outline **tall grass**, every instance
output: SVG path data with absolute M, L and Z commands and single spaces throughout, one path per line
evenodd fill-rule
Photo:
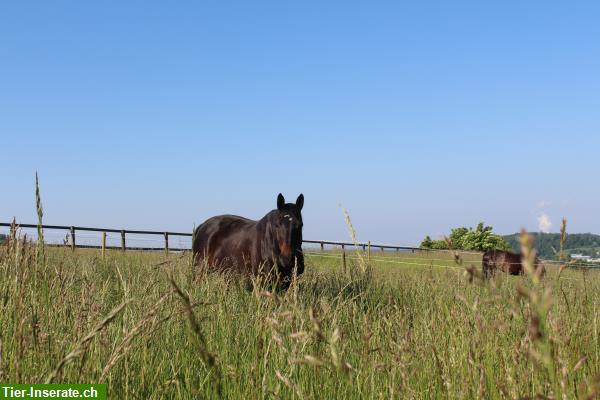
M 108 251 L 104 260 L 97 251 L 46 248 L 45 261 L 37 272 L 37 248 L 13 235 L 0 253 L 0 382 L 105 382 L 111 398 L 482 398 L 593 398 L 598 395 L 600 366 L 598 315 L 600 300 L 600 277 L 596 274 L 565 270 L 560 276 L 552 269 L 543 280 L 500 275 L 489 281 L 474 279 L 462 269 L 382 264 L 374 256 L 371 262 L 372 279 L 358 283 L 341 272 L 339 260 L 307 255 L 305 273 L 285 292 L 270 291 L 257 284 L 250 291 L 232 275 L 203 275 L 193 278 L 188 256 Z M 37 273 L 44 290 L 32 290 Z M 360 270 L 358 264 L 348 266 Z
M 235 275 L 197 273 L 189 256 L 112 252 L 102 255 L 95 251 L 45 249 L 41 228 L 36 248 L 13 227 L 0 252 L 0 382 L 107 382 L 110 398 L 484 398 L 596 398 L 600 389 L 600 349 L 598 325 L 600 275 L 567 270 L 567 264 L 543 279 L 535 268 L 535 253 L 530 236 L 522 234 L 525 277 L 496 276 L 493 280 L 482 280 L 476 266 L 459 255 L 420 254 L 402 258 L 404 264 L 390 265 L 390 255 L 365 258 L 360 251 L 348 259 L 350 266 L 342 271 L 334 253 L 312 255 L 306 251 L 306 274 L 293 280 L 287 292 L 270 290 L 257 279 L 250 288 Z M 36 175 L 36 205 L 41 226 L 43 214 Z M 440 257 L 436 266 L 427 267 L 427 258 Z M 352 239 L 356 238 L 348 214 L 344 211 Z M 562 221 L 562 242 L 566 234 L 566 221 Z

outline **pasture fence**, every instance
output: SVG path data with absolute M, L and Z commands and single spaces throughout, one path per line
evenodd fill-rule
M 59 225 L 49 225 L 43 224 L 40 228 L 47 230 L 65 231 L 69 240 L 62 243 L 46 243 L 50 246 L 69 246 L 74 252 L 76 248 L 102 249 L 103 253 L 108 249 L 127 251 L 127 250 L 148 251 L 163 251 L 168 254 L 171 251 L 190 251 L 192 247 L 173 247 L 169 245 L 169 237 L 181 237 L 192 238 L 194 233 L 182 232 L 140 230 L 105 228 Z M 399 252 L 402 251 L 424 251 L 424 249 L 415 247 L 386 244 L 372 244 L 371 241 L 363 242 L 352 242 L 321 240 L 303 240 L 303 244 L 309 244 L 318 245 L 322 251 L 328 246 L 341 249 L 344 258 L 347 247 L 362 248 L 371 258 L 371 248 L 379 248 L 382 253 L 388 250 Z M 163 246 L 127 246 L 127 235 L 134 235 L 157 236 L 162 237 Z M 102 234 L 102 240 L 100 245 L 88 244 L 83 244 L 76 242 L 79 236 L 78 232 L 94 232 Z M 107 233 L 111 233 L 120 235 L 120 246 L 111 245 L 107 245 Z M 21 229 L 26 228 L 37 229 L 39 224 L 18 224 L 17 222 L 16 227 Z M 0 223 L 0 227 L 11 227 L 12 223 Z
M 171 252 L 180 252 L 191 251 L 193 234 L 189 232 L 159 231 L 87 227 L 60 225 L 42 225 L 41 229 L 68 232 L 59 243 L 52 243 L 47 239 L 53 235 L 45 235 L 46 246 L 69 247 L 74 251 L 79 248 L 84 249 L 100 249 L 104 258 L 106 250 L 137 251 L 162 251 L 167 255 Z M 322 257 L 325 250 L 335 250 L 336 254 L 330 254 L 329 257 L 339 257 L 343 269 L 346 269 L 347 260 L 355 260 L 352 256 L 346 254 L 349 249 L 361 249 L 366 255 L 368 260 L 397 264 L 429 266 L 444 266 L 448 259 L 435 258 L 434 254 L 447 253 L 464 255 L 473 255 L 475 259 L 465 261 L 474 262 L 481 257 L 481 252 L 472 251 L 434 250 L 416 247 L 387 244 L 374 244 L 370 241 L 362 242 L 319 240 L 303 240 L 303 244 L 316 246 L 321 252 Z M 402 260 L 392 260 L 372 255 L 372 249 L 379 249 L 382 255 L 392 252 L 431 254 L 426 263 L 423 257 L 419 257 L 412 259 L 404 256 Z M 38 229 L 38 224 L 18 224 L 14 225 L 19 229 Z M 132 241 L 146 243 L 153 242 L 154 246 L 144 245 L 128 245 L 132 235 L 139 236 Z M 95 239 L 95 243 L 80 243 L 77 238 L 90 239 Z M 102 238 L 86 236 L 86 233 L 100 233 Z M 0 227 L 10 228 L 13 223 L 0 223 Z M 546 264 L 559 264 L 555 260 L 542 260 Z M 186 242 L 179 241 L 179 245 L 173 245 L 178 238 L 183 238 Z M 306 249 L 304 254 L 311 255 L 317 254 Z M 112 245 L 108 243 L 108 239 L 112 240 Z M 147 237 L 156 237 L 151 240 Z M 112 234 L 110 239 L 107 234 Z M 145 238 L 139 238 L 140 234 Z M 35 235 L 36 231 L 31 231 Z
M 69 247 L 73 251 L 79 248 L 84 249 L 101 249 L 101 254 L 104 259 L 107 250 L 120 250 L 124 252 L 128 250 L 143 251 L 164 251 L 167 256 L 171 252 L 183 252 L 191 250 L 193 237 L 193 233 L 182 232 L 102 228 L 61 225 L 44 225 L 40 227 L 45 230 L 60 231 L 66 232 L 66 236 L 45 234 L 45 244 L 52 247 Z M 316 245 L 322 252 L 326 250 L 338 250 L 328 256 L 339 257 L 342 269 L 346 272 L 347 266 L 347 260 L 355 260 L 351 256 L 347 257 L 347 251 L 352 248 L 357 250 L 361 249 L 366 255 L 368 260 L 372 260 L 372 249 L 379 249 L 382 255 L 386 252 L 429 252 L 430 250 L 415 247 L 386 244 L 374 244 L 370 241 L 364 242 L 332 241 L 328 240 L 303 240 L 303 245 Z M 132 235 L 137 235 L 136 242 L 153 242 L 154 246 L 132 246 L 127 244 Z M 189 240 L 189 246 L 172 246 L 169 238 L 184 238 Z M 31 234 L 36 235 L 38 224 L 14 224 L 19 229 L 35 229 Z M 94 243 L 83 244 L 77 240 L 81 238 L 95 239 Z M 86 237 L 85 233 L 101 233 L 101 241 L 98 245 L 99 237 Z M 107 245 L 107 234 L 112 234 L 113 245 Z M 13 223 L 0 223 L 0 227 L 11 227 Z M 309 251 L 304 252 L 308 255 L 315 255 Z M 56 238 L 62 239 L 62 243 L 57 242 Z M 54 243 L 48 238 L 55 237 Z M 139 238 L 139 234 L 145 236 L 145 238 Z M 149 239 L 149 237 L 159 237 L 155 239 Z M 156 244 L 161 241 L 161 245 Z M 406 264 L 415 264 L 410 262 Z

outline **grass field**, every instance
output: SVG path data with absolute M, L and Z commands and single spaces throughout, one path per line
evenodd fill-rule
M 369 264 L 362 264 L 357 254 L 348 252 L 346 271 L 342 271 L 340 253 L 307 250 L 306 271 L 288 291 L 279 293 L 257 286 L 250 291 L 234 277 L 221 275 L 197 276 L 190 266 L 190 255 L 108 252 L 103 260 L 99 251 L 38 248 L 14 241 L 12 246 L 0 246 L 0 382 L 24 383 L 53 382 L 107 383 L 110 399 L 170 398 L 259 398 L 362 399 L 415 398 L 486 399 L 549 398 L 564 399 L 597 397 L 600 384 L 600 338 L 599 333 L 600 277 L 597 273 L 566 270 L 560 276 L 554 267 L 539 284 L 530 278 L 499 275 L 486 283 L 465 269 L 471 265 L 480 268 L 478 255 L 464 254 L 458 264 L 450 253 L 373 253 Z

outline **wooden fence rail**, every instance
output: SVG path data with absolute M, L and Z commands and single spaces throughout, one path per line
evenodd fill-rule
M 42 225 L 42 229 L 57 230 L 64 230 L 69 231 L 71 238 L 70 245 L 73 251 L 77 248 L 108 249 L 119 249 L 123 251 L 130 250 L 163 251 L 167 253 L 170 251 L 188 251 L 192 249 L 188 248 L 174 248 L 169 245 L 169 237 L 192 237 L 193 233 L 182 232 L 137 230 L 87 227 L 75 226 L 47 225 Z M 362 248 L 362 250 L 367 251 L 370 257 L 371 247 L 377 247 L 384 251 L 387 249 L 398 251 L 408 251 L 425 250 L 420 248 L 385 244 L 371 244 L 371 242 L 350 242 L 319 240 L 303 240 L 303 244 L 319 244 L 322 251 L 326 245 L 340 247 L 345 256 L 346 247 Z M 127 246 L 126 237 L 127 234 L 146 235 L 161 235 L 164 239 L 164 247 L 137 247 Z M 76 231 L 98 232 L 102 234 L 102 246 L 76 244 Z M 116 233 L 120 234 L 121 246 L 106 246 L 106 233 Z M 38 224 L 16 224 L 21 228 L 37 228 Z M 0 223 L 0 227 L 10 227 L 12 223 Z M 64 246 L 62 245 L 53 245 L 56 246 Z

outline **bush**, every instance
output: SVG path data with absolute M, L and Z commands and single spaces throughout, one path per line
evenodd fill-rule
M 431 238 L 427 235 L 420 244 L 419 247 L 423 249 L 431 249 L 433 244 L 433 242 Z
M 447 249 L 451 248 L 457 250 L 462 250 L 483 251 L 495 249 L 500 250 L 510 250 L 510 246 L 502 236 L 493 233 L 493 228 L 490 226 L 485 226 L 482 221 L 475 229 L 463 227 L 452 229 L 450 234 L 447 239 L 439 240 L 433 240 L 428 236 L 421 242 L 420 247 L 424 249 Z
M 429 237 L 431 236 L 426 236 L 419 246 L 422 249 L 440 250 L 444 250 L 449 248 L 446 240 L 433 240 Z

